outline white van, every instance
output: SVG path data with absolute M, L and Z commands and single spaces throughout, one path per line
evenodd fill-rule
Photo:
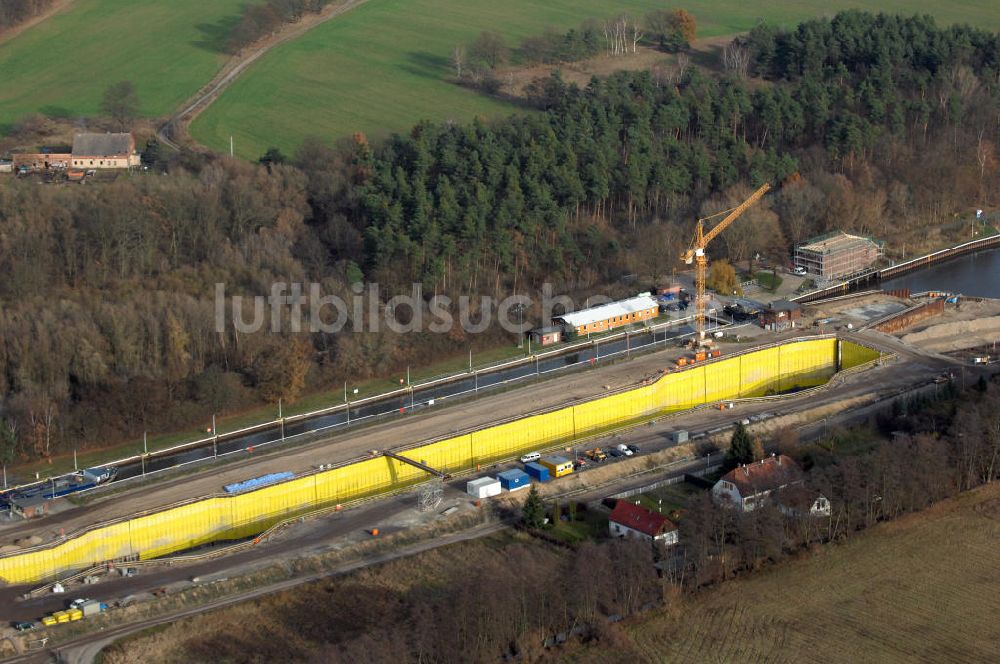
M 633 452 L 624 444 L 618 444 L 617 448 L 623 455 L 628 456 L 632 456 Z
M 541 456 L 539 452 L 531 452 L 520 457 L 520 462 L 525 464 L 533 462 L 540 460 Z

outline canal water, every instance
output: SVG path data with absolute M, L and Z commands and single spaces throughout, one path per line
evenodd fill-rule
M 912 292 L 921 292 L 931 290 L 939 290 L 971 296 L 996 298 L 1000 299 L 1000 247 L 965 255 L 881 282 L 880 287 L 886 290 L 908 288 Z

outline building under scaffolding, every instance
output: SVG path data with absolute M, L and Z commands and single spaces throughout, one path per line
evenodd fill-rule
M 812 239 L 808 243 L 798 246 L 795 251 L 795 265 L 804 269 L 808 273 L 828 280 L 852 276 L 868 270 L 883 254 L 884 243 L 867 237 L 848 234 L 842 231 L 835 231 Z

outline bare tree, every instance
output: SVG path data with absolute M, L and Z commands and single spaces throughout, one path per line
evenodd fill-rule
M 723 62 L 725 70 L 741 80 L 746 79 L 750 60 L 750 50 L 740 39 L 735 39 L 723 48 Z
M 452 64 L 455 69 L 457 79 L 462 79 L 464 67 L 466 62 L 466 50 L 464 45 L 460 44 L 454 47 L 452 54 Z
M 632 42 L 632 52 L 635 53 L 637 52 L 637 46 L 638 42 L 642 39 L 643 33 L 638 22 L 633 22 L 632 27 L 632 32 L 631 36 Z
M 636 52 L 638 42 L 643 36 L 640 26 L 626 14 L 622 14 L 615 18 L 603 23 L 603 32 L 607 46 L 607 51 L 610 56 L 624 55 L 629 52 L 628 40 L 632 38 L 632 52 Z
M 680 83 L 684 76 L 690 65 L 690 56 L 686 53 L 683 52 L 678 54 L 676 58 L 675 77 L 675 82 Z
M 989 191 L 989 187 L 983 187 L 985 172 L 988 168 L 992 171 L 995 166 L 995 152 L 993 143 L 984 137 L 984 130 L 980 130 L 979 134 L 976 153 L 976 157 L 980 170 L 980 194 L 983 198 L 982 203 L 986 204 Z

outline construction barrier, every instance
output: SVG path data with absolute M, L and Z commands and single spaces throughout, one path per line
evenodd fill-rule
M 829 336 L 780 344 L 703 363 L 659 377 L 656 381 L 583 402 L 438 440 L 395 449 L 398 454 L 446 473 L 466 471 L 538 449 L 549 448 L 664 415 L 717 401 L 788 393 L 824 384 L 838 371 L 857 367 L 880 357 L 878 350 Z M 46 581 L 71 572 L 118 560 L 151 559 L 215 542 L 250 538 L 287 519 L 328 506 L 396 490 L 426 480 L 426 471 L 385 455 L 353 462 L 238 494 L 219 494 L 101 524 L 18 553 L 0 556 L 0 580 L 13 584 Z

